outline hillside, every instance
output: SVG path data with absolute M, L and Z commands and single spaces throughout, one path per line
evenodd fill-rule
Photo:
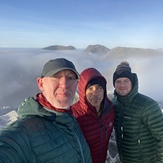
M 108 57 L 113 58 L 117 58 L 121 59 L 126 58 L 139 58 L 146 57 L 146 58 L 154 56 L 163 56 L 163 51 L 156 50 L 152 49 L 134 48 L 124 47 L 117 47 L 112 49 L 107 53 Z

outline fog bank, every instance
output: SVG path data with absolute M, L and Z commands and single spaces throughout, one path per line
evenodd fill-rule
M 19 106 L 23 99 L 29 96 L 35 96 L 39 91 L 37 87 L 36 79 L 40 76 L 43 66 L 48 60 L 60 57 L 66 58 L 72 61 L 75 65 L 79 73 L 85 69 L 89 67 L 93 67 L 97 69 L 106 77 L 107 81 L 107 90 L 113 92 L 114 88 L 112 82 L 112 76 L 114 72 L 116 67 L 122 60 L 115 57 L 110 59 L 107 55 L 93 54 L 89 53 L 85 53 L 81 50 L 67 51 L 54 51 L 38 49 L 22 49 L 0 48 L 0 68 L 1 72 L 0 83 L 0 107 L 7 106 Z M 147 58 L 136 58 L 124 59 L 129 62 L 133 72 L 137 73 L 139 82 L 139 92 L 144 94 L 158 101 L 163 101 L 162 93 L 163 91 L 163 87 L 160 86 L 163 82 L 163 77 L 162 73 L 163 69 L 163 57 L 154 56 Z

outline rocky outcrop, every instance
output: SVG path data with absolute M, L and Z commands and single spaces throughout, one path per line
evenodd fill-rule
M 117 147 L 115 135 L 115 132 L 114 129 L 111 135 L 111 138 L 110 139 L 108 148 L 107 155 L 105 163 L 121 163 L 121 161 L 120 161 Z
M 83 51 L 88 52 L 99 54 L 107 54 L 110 50 L 110 49 L 102 45 L 97 44 L 95 45 L 90 45 Z
M 50 45 L 52 46 L 45 47 L 42 49 L 51 50 L 75 50 L 77 49 L 73 46 L 69 46 L 55 45 Z

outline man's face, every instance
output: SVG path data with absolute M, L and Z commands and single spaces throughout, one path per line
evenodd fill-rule
M 115 84 L 115 89 L 118 94 L 122 96 L 126 96 L 131 90 L 132 88 L 132 84 L 130 80 L 130 79 L 124 77 L 116 79 Z
M 69 70 L 62 70 L 50 77 L 38 78 L 38 86 L 39 88 L 42 92 L 45 98 L 55 107 L 63 109 L 66 109 L 72 104 L 74 97 L 77 85 L 77 81 L 76 75 L 73 71 Z
M 99 111 L 101 103 L 104 97 L 104 92 L 103 88 L 99 85 L 97 84 L 95 84 L 86 89 L 86 97 L 89 103 L 96 108 L 97 111 Z

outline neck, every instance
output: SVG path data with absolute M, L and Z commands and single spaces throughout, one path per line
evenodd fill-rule
M 96 106 L 98 107 L 95 107 L 97 112 L 100 112 L 100 106 Z

